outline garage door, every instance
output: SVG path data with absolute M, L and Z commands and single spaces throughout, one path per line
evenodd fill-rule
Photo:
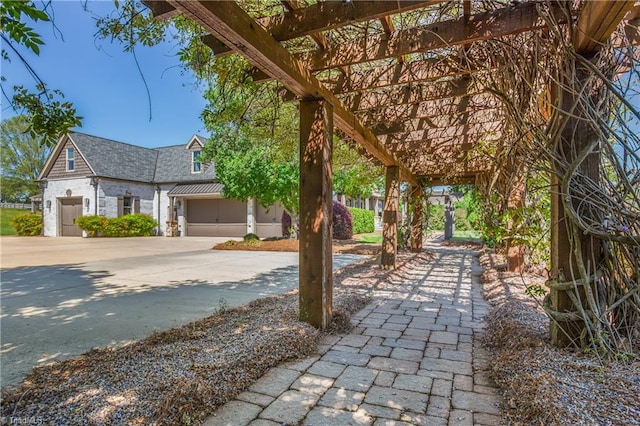
M 82 198 L 67 198 L 63 199 L 60 199 L 61 213 L 61 236 L 82 236 L 82 231 L 75 223 L 76 219 L 82 215 Z
M 187 236 L 206 236 L 229 237 L 241 237 L 246 234 L 247 220 L 247 210 L 246 203 L 237 200 L 227 199 L 193 199 L 186 202 Z
M 282 237 L 282 226 L 281 222 L 284 209 L 280 204 L 274 204 L 267 209 L 258 203 L 256 219 L 256 234 L 262 238 L 269 237 Z

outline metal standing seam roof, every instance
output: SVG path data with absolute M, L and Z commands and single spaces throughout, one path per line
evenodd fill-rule
M 169 191 L 168 195 L 199 195 L 220 194 L 222 191 L 224 186 L 219 183 L 199 183 L 195 184 L 181 184 L 177 185 Z

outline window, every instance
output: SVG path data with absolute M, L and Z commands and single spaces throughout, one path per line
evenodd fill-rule
M 117 213 L 118 217 L 129 214 L 140 213 L 140 197 L 127 195 L 118 197 L 117 203 Z
M 202 166 L 200 161 L 199 160 L 201 152 L 202 151 L 192 151 L 192 173 L 200 173 L 201 171 Z
M 66 170 L 69 171 L 74 171 L 75 169 L 75 152 L 74 148 L 67 148 L 66 151 Z
M 132 201 L 132 197 L 126 196 L 128 197 L 123 197 L 123 209 L 122 213 L 123 215 L 132 214 L 133 212 L 132 207 L 133 205 Z

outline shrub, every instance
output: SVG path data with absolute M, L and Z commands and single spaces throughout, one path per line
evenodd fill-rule
M 285 237 L 289 238 L 291 235 L 292 217 L 285 211 L 284 210 L 281 218 L 282 232 L 282 236 Z
M 96 237 L 102 234 L 104 230 L 107 225 L 108 219 L 101 216 L 92 215 L 90 216 L 82 216 L 77 218 L 75 224 L 82 230 L 86 232 L 89 237 Z
M 434 231 L 443 231 L 445 226 L 445 217 L 444 206 L 439 204 L 435 205 L 430 204 L 427 206 L 428 212 L 428 229 Z
M 348 208 L 352 216 L 353 222 L 353 234 L 368 233 L 374 232 L 375 228 L 374 215 L 374 211 L 364 209 L 356 208 L 352 208 Z
M 18 235 L 23 236 L 36 236 L 41 235 L 42 231 L 42 218 L 41 214 L 37 213 L 26 213 L 15 216 L 11 223 Z
M 333 201 L 333 225 L 332 230 L 334 239 L 341 240 L 351 239 L 353 236 L 353 218 L 347 207 L 336 201 Z
M 333 201 L 333 225 L 332 230 L 333 234 L 333 238 L 340 240 L 351 239 L 353 235 L 353 220 L 350 212 L 346 207 L 336 201 Z M 285 211 L 282 216 L 281 222 L 282 226 L 283 237 L 291 237 L 291 222 L 292 220 L 289 214 Z
M 467 212 L 466 208 L 457 208 L 454 213 L 455 227 L 457 231 L 467 231 L 474 230 L 471 224 L 468 219 Z
M 244 241 L 259 240 L 260 240 L 259 236 L 254 233 L 247 233 L 243 238 Z
M 155 227 L 157 226 L 157 222 L 151 217 L 145 214 L 130 214 L 115 218 L 106 218 L 98 216 L 84 216 L 76 219 L 76 224 L 91 237 L 102 235 L 109 237 L 151 236 Z

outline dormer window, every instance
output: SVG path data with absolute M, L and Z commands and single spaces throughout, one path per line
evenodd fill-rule
M 67 148 L 66 151 L 66 170 L 69 171 L 74 171 L 75 169 L 75 152 L 74 148 Z
M 194 173 L 200 173 L 202 169 L 202 165 L 199 159 L 201 154 L 201 151 L 192 151 L 192 168 L 191 172 Z

